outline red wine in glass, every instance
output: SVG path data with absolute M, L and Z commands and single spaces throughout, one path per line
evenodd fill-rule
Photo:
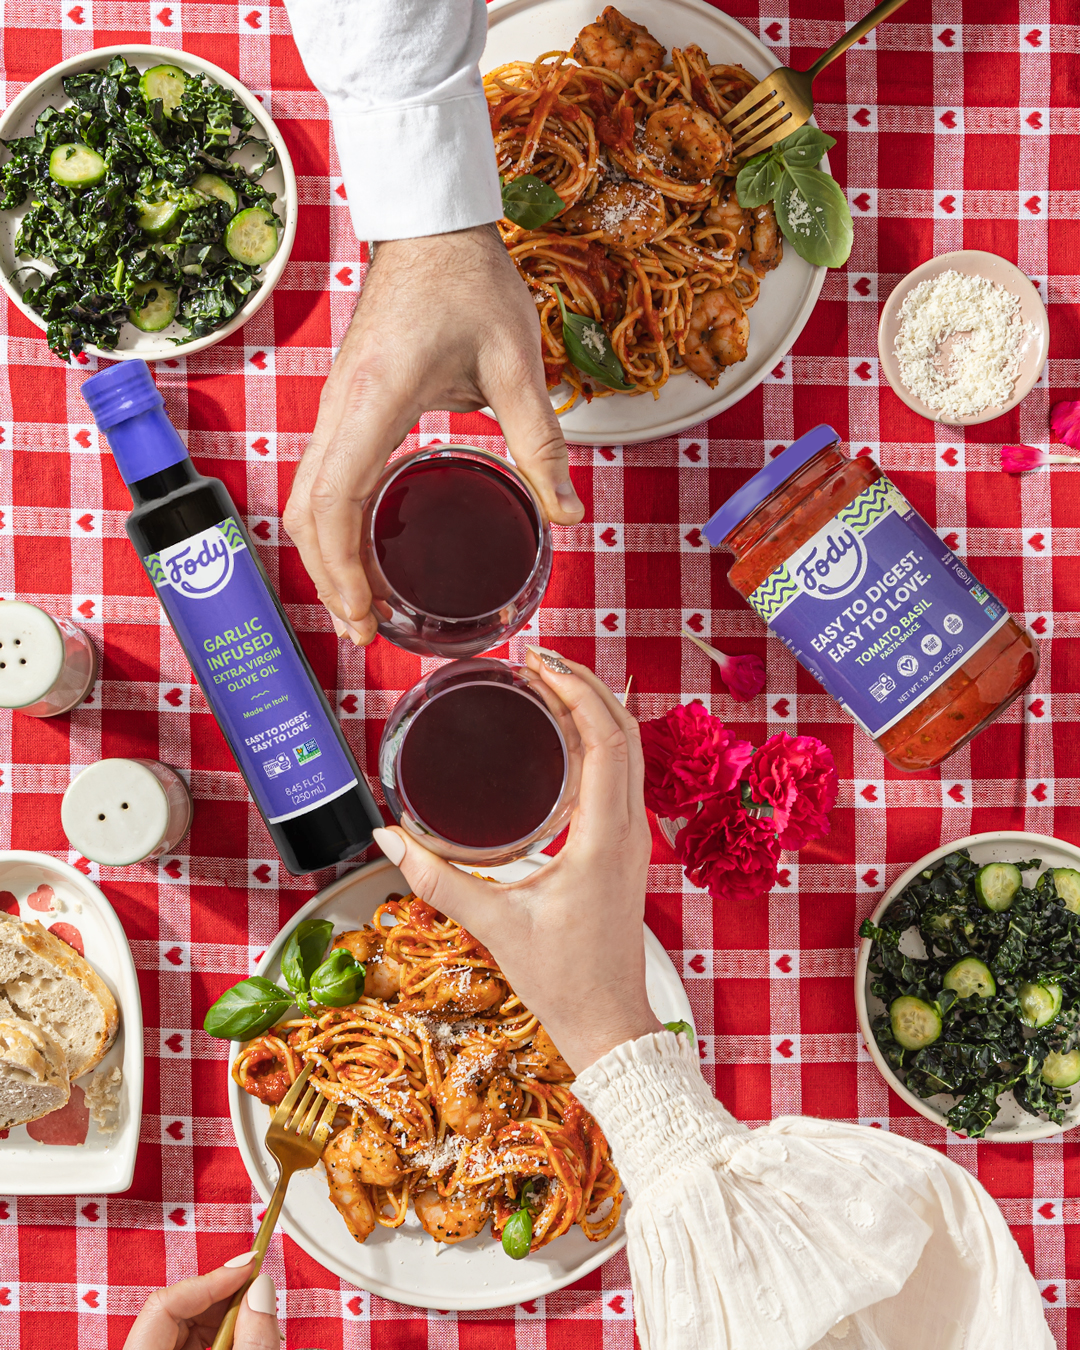
M 530 487 L 505 459 L 471 447 L 436 447 L 423 450 L 393 462 L 365 505 L 361 558 L 372 587 L 374 610 L 381 633 L 397 645 L 418 653 L 455 657 L 470 656 L 502 642 L 521 628 L 539 605 L 550 577 L 552 552 L 549 526 Z
M 575 801 L 580 770 L 580 745 L 567 710 L 537 677 L 493 660 L 451 662 L 408 691 L 391 714 L 380 749 L 380 772 L 389 805 L 401 823 L 435 852 L 464 861 L 499 863 L 541 848 L 564 826 Z

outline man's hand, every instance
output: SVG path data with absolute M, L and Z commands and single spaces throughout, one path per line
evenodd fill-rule
M 511 455 L 535 490 L 552 522 L 575 524 L 585 512 L 569 478 L 566 445 L 546 391 L 536 306 L 492 225 L 447 234 L 378 244 L 357 311 L 322 393 L 316 427 L 295 478 L 283 522 L 340 634 L 347 631 L 356 643 L 370 642 L 376 631 L 369 586 L 360 563 L 362 505 L 390 456 L 425 411 L 440 409 L 463 412 L 490 405 L 500 423 Z

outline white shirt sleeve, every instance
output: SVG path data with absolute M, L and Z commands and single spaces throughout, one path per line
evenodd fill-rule
M 626 1222 L 638 1333 L 643 1350 L 957 1350 L 1054 1350 L 1036 1285 L 997 1206 L 973 1176 L 937 1152 L 888 1132 L 812 1118 L 784 1118 L 751 1132 L 716 1102 L 699 1071 L 696 1054 L 684 1038 L 662 1033 L 619 1046 L 578 1077 L 572 1090 L 603 1128 L 632 1203 Z
M 489 120 L 478 65 L 487 33 L 485 0 L 286 0 L 292 31 L 309 76 L 328 102 L 345 187 L 357 236 L 363 240 L 381 240 L 443 233 L 493 221 L 501 215 L 500 189 Z

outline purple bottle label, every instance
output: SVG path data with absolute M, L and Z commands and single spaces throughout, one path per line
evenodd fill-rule
M 231 517 L 144 560 L 161 602 L 200 679 L 214 715 L 225 732 L 255 800 L 269 822 L 278 823 L 300 816 L 353 789 L 358 780 L 277 610 L 238 524 Z
M 748 597 L 751 605 L 804 665 L 873 738 L 881 735 L 911 711 L 1010 618 L 1004 606 L 974 578 L 890 481 L 884 477 L 863 491 L 777 569 Z

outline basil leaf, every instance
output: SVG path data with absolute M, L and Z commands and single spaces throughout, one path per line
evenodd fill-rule
M 789 167 L 783 174 L 775 199 L 776 216 L 784 236 L 791 242 L 797 253 L 812 264 L 839 268 L 849 257 L 853 240 L 852 220 L 846 198 L 833 178 L 816 168 Z
M 771 149 L 749 159 L 739 172 L 736 181 L 736 193 L 739 204 L 744 208 L 752 208 L 773 200 L 783 172 L 783 166 L 776 157 L 775 152 Z
M 351 952 L 344 948 L 337 948 L 311 975 L 309 988 L 311 1001 L 325 1007 L 341 1007 L 356 1002 L 362 993 L 366 971 L 364 965 L 356 962 Z
M 571 361 L 583 373 L 614 389 L 624 392 L 631 392 L 635 387 L 626 381 L 624 370 L 605 330 L 596 320 L 567 311 L 560 292 L 555 290 L 563 321 L 562 337 Z
M 773 146 L 773 152 L 782 159 L 786 167 L 814 167 L 818 165 L 824 154 L 836 144 L 836 139 L 807 123 Z
M 260 1034 L 286 1013 L 293 1004 L 292 995 L 263 977 L 255 976 L 240 982 L 227 990 L 209 1009 L 204 1020 L 204 1031 L 213 1036 L 227 1039 L 244 1040 Z
M 530 1253 L 533 1227 L 532 1218 L 527 1208 L 521 1208 L 515 1212 L 505 1224 L 502 1235 L 502 1245 L 505 1253 L 515 1260 L 521 1260 Z
M 695 1037 L 694 1032 L 690 1024 L 683 1020 L 668 1022 L 663 1024 L 665 1029 L 675 1034 L 685 1034 L 688 1038 L 689 1042 L 692 1047 L 695 1043 Z
M 565 207 L 565 202 L 549 185 L 534 175 L 526 175 L 503 184 L 502 191 L 503 217 L 525 229 L 540 228 L 556 217 Z
M 295 926 L 287 941 L 281 959 L 282 974 L 291 990 L 300 996 L 306 992 L 311 975 L 320 964 L 333 931 L 333 924 L 328 920 L 308 919 Z

